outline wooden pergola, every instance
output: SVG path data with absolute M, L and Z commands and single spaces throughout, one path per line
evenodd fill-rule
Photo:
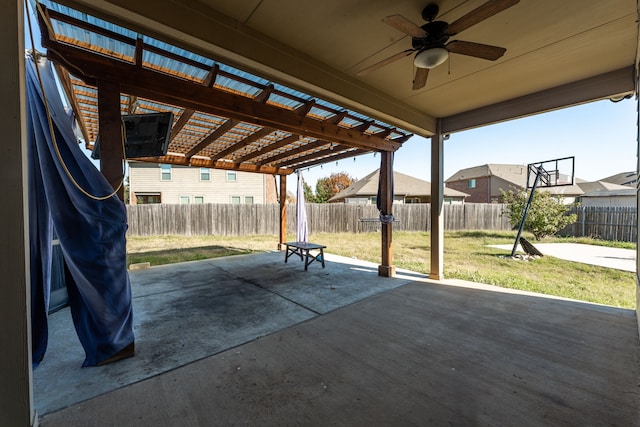
M 47 58 L 54 62 L 64 90 L 77 118 L 87 148 L 92 149 L 100 134 L 99 154 L 101 171 L 115 189 L 123 181 L 122 114 L 172 111 L 174 118 L 167 154 L 163 156 L 136 158 L 137 161 L 212 168 L 278 175 L 280 180 L 280 195 L 286 194 L 286 176 L 297 170 L 374 152 L 381 153 L 382 214 L 392 214 L 391 155 L 413 135 L 366 116 L 270 82 L 250 74 L 117 26 L 115 30 L 75 17 L 67 7 L 64 13 L 40 6 L 39 22 Z M 391 222 L 382 224 L 382 259 L 378 274 L 392 277 Z M 279 249 L 286 239 L 286 197 L 280 197 L 280 218 Z M 123 197 L 122 187 L 118 196 Z

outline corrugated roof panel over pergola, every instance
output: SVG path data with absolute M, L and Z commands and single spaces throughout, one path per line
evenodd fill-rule
M 121 114 L 139 114 L 172 111 L 173 123 L 167 155 L 135 159 L 143 161 L 212 167 L 278 174 L 288 174 L 298 169 L 378 151 L 395 151 L 410 137 L 409 133 L 355 112 L 202 56 L 53 2 L 44 2 L 40 23 L 47 54 L 56 64 L 62 83 L 78 119 L 88 148 L 94 146 L 99 130 L 97 81 L 117 77 L 121 89 Z

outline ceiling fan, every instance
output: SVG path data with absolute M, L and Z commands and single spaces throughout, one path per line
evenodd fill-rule
M 500 12 L 517 4 L 521 0 L 490 0 L 458 19 L 450 23 L 435 20 L 439 12 L 439 7 L 434 3 L 427 5 L 422 13 L 422 18 L 428 23 L 419 26 L 403 16 L 398 14 L 387 16 L 381 21 L 412 37 L 412 48 L 402 51 L 368 67 L 358 73 L 358 75 L 364 75 L 416 52 L 414 59 L 414 64 L 417 68 L 413 83 L 412 89 L 416 90 L 425 86 L 429 72 L 429 70 L 445 62 L 449 58 L 449 52 L 494 61 L 500 58 L 506 52 L 506 48 L 472 42 L 457 40 L 449 41 L 449 38 L 495 15 Z

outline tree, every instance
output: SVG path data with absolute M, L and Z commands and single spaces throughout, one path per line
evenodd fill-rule
M 315 201 L 315 196 L 311 187 L 304 179 L 303 182 L 303 192 L 305 201 L 310 203 L 314 203 Z
M 332 197 L 353 184 L 355 180 L 349 176 L 346 172 L 337 172 L 339 173 L 334 173 L 327 177 L 319 179 L 316 184 L 316 188 L 315 203 L 325 203 Z
M 576 214 L 567 215 L 570 208 L 568 205 L 564 205 L 561 200 L 548 192 L 540 191 L 536 191 L 533 198 L 524 226 L 524 230 L 529 231 L 533 234 L 535 239 L 539 240 L 551 235 L 555 234 L 566 226 L 573 223 L 578 219 Z M 520 224 L 527 201 L 529 196 L 529 192 L 515 192 L 511 190 L 507 192 L 502 191 L 503 202 L 507 204 L 507 210 L 502 213 L 508 216 L 512 226 L 516 227 Z

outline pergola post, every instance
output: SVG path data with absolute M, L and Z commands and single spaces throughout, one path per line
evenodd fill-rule
M 4 3 L 4 11 L 0 17 L 0 31 L 4 41 L 0 46 L 0 55 L 5 59 L 0 67 L 0 98 L 3 102 L 0 124 L 3 134 L 0 152 L 4 166 L 0 174 L 4 189 L 0 211 L 0 272 L 2 279 L 0 290 L 0 363 L 2 374 L 0 385 L 0 424 L 10 426 L 27 426 L 37 424 L 37 416 L 33 403 L 31 353 L 30 291 L 29 256 L 27 152 L 26 135 L 25 52 L 23 15 L 24 1 L 10 1 Z
M 443 247 L 444 222 L 443 215 L 443 203 L 444 181 L 443 176 L 444 154 L 444 137 L 442 133 L 441 118 L 436 121 L 436 132 L 431 138 L 431 198 L 430 221 L 431 225 L 430 242 L 430 269 L 429 278 L 436 280 L 441 280 L 444 278 L 443 273 L 443 256 L 444 252 Z
M 381 153 L 380 183 L 381 211 L 381 215 L 392 215 L 393 193 L 393 165 L 392 167 L 393 152 L 383 151 Z M 395 276 L 395 268 L 392 264 L 393 259 L 392 254 L 392 228 L 393 220 L 386 223 L 382 221 L 381 226 L 382 254 L 381 264 L 378 268 L 378 276 L 391 277 Z
M 287 223 L 286 206 L 286 197 L 287 193 L 286 184 L 286 175 L 280 175 L 280 198 L 279 202 L 280 210 L 280 222 L 279 237 L 278 250 L 283 250 L 284 244 L 286 240 Z
M 118 84 L 112 82 L 102 81 L 98 81 L 98 107 L 100 144 L 99 148 L 100 162 L 100 170 L 114 190 L 118 189 L 116 194 L 120 200 L 124 201 L 123 164 L 124 157 L 123 148 L 123 133 L 120 109 L 120 89 Z

